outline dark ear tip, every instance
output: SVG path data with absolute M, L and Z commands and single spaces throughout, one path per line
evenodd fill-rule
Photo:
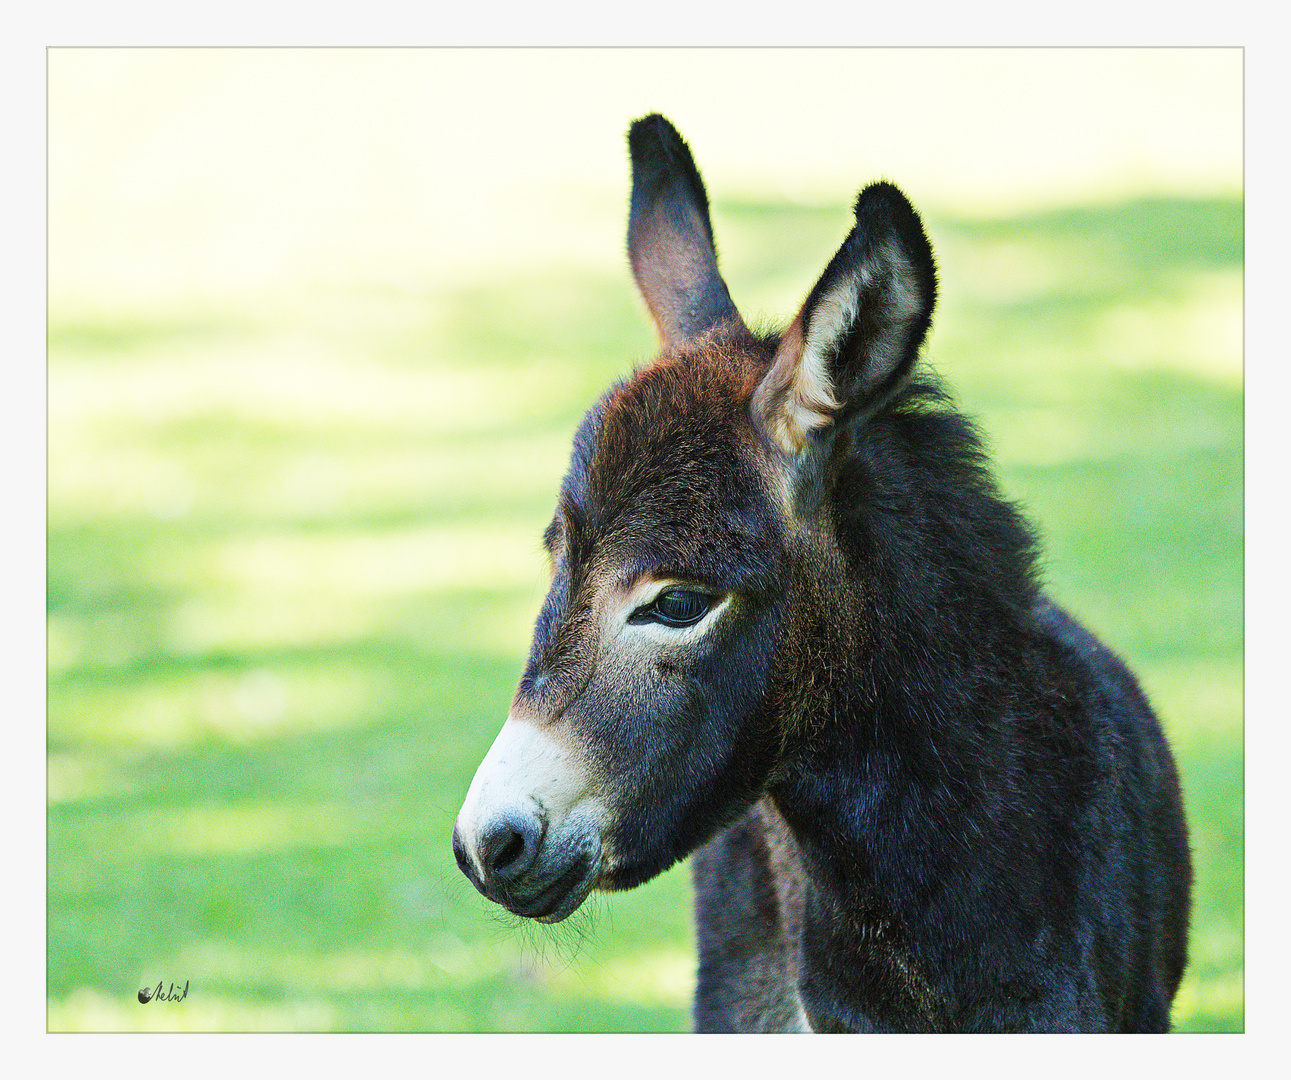
M 672 125 L 661 113 L 652 113 L 631 122 L 630 132 L 642 131 L 653 128 L 659 128 L 675 130 Z
M 654 113 L 634 121 L 629 127 L 628 138 L 630 153 L 635 158 L 659 148 L 674 146 L 682 142 L 680 135 L 674 126 L 660 114 Z
M 856 223 L 856 234 L 868 243 L 895 232 L 909 250 L 919 255 L 921 259 L 931 260 L 931 249 L 920 216 L 903 192 L 889 181 L 880 181 L 869 185 L 859 193 L 854 208 Z
M 858 194 L 854 207 L 854 216 L 858 221 L 875 219 L 883 215 L 891 217 L 912 218 L 917 220 L 918 216 L 909 200 L 899 188 L 887 181 L 880 181 L 868 185 Z

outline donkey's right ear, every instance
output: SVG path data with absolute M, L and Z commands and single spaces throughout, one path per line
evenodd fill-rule
M 853 229 L 808 296 L 797 317 L 784 334 L 774 360 L 752 397 L 752 416 L 786 453 L 798 454 L 814 431 L 826 432 L 850 416 L 876 413 L 906 381 L 930 323 L 936 292 L 934 257 L 917 213 L 897 187 L 885 182 L 870 185 L 858 195 Z
M 690 151 L 675 128 L 662 116 L 654 114 L 633 122 L 628 133 L 632 170 L 632 188 L 627 245 L 634 275 L 665 346 L 684 344 L 725 323 L 741 328 L 742 322 L 718 269 L 706 193 Z

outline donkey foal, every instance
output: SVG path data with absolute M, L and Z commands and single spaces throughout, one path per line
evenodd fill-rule
M 554 923 L 573 913 L 592 889 L 631 889 L 693 852 L 700 957 L 694 1021 L 699 1031 L 1164 1031 L 1185 962 L 1191 869 L 1176 769 L 1155 716 L 1126 666 L 1040 591 L 1033 533 L 994 485 L 977 435 L 931 378 L 914 371 L 937 294 L 932 252 L 917 213 L 893 185 L 878 182 L 859 193 L 852 230 L 784 333 L 762 337 L 747 330 L 718 271 L 705 190 L 688 149 L 672 125 L 656 114 L 629 129 L 633 178 L 628 245 L 634 274 L 663 341 L 658 359 L 606 393 L 581 422 L 546 541 L 553 577 L 509 716 L 469 789 L 452 837 L 458 863 L 482 894 L 520 915 Z

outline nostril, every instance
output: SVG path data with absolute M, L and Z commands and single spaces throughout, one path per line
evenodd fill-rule
M 535 859 L 540 837 L 538 821 L 504 821 L 492 825 L 481 839 L 478 850 L 481 864 L 486 874 L 496 880 L 506 881 L 517 877 L 527 869 Z
M 510 841 L 497 854 L 492 866 L 495 873 L 504 871 L 506 867 L 522 855 L 524 851 L 524 838 L 518 833 L 513 833 Z

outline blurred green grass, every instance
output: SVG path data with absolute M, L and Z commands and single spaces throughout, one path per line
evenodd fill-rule
M 688 873 L 683 866 L 633 892 L 607 897 L 552 932 L 521 925 L 478 897 L 457 871 L 447 842 L 458 803 L 506 712 L 545 583 L 540 546 L 574 425 L 596 393 L 654 348 L 627 274 L 582 269 L 479 280 L 426 301 L 415 289 L 334 288 L 303 321 L 295 310 L 147 323 L 51 313 L 49 388 L 48 1002 L 50 1030 L 685 1030 L 694 968 Z M 1243 1029 L 1243 939 L 1241 201 L 1158 197 L 992 220 L 929 217 L 944 289 L 928 355 L 993 443 L 1005 489 L 1024 503 L 1044 534 L 1051 591 L 1130 661 L 1162 716 L 1182 767 L 1197 871 L 1191 962 L 1174 1014 L 1182 1031 Z M 728 282 L 746 315 L 788 315 L 846 231 L 846 208 L 717 201 L 713 210 Z M 135 990 L 160 980 L 192 983 L 183 1007 L 135 1003 Z

